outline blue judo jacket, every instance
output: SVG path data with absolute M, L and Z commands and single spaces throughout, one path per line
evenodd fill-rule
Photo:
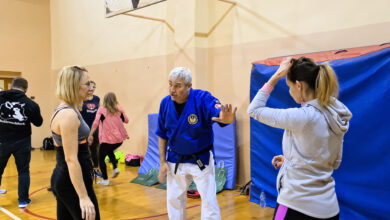
M 176 162 L 174 154 L 185 155 L 195 154 L 203 151 L 210 147 L 213 143 L 214 137 L 212 127 L 213 122 L 211 117 L 218 117 L 221 107 L 219 100 L 212 96 L 209 92 L 195 89 L 191 89 L 187 101 L 180 117 L 178 115 L 173 101 L 169 95 L 164 98 L 161 102 L 159 111 L 158 124 L 156 134 L 160 137 L 167 140 L 168 149 L 167 147 L 168 154 L 172 151 L 171 160 L 169 154 L 168 156 L 168 161 L 172 162 Z M 199 156 L 203 163 L 206 165 L 208 164 L 208 151 L 206 154 Z M 195 161 L 190 159 L 188 162 L 195 163 Z

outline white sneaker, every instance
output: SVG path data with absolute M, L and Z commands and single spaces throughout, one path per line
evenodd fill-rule
M 7 190 L 3 189 L 0 189 L 0 194 L 4 194 L 8 191 Z
M 113 170 L 112 177 L 113 178 L 117 177 L 118 173 L 119 175 L 119 170 L 120 169 L 116 168 Z
M 101 180 L 96 183 L 99 184 L 108 186 L 110 182 L 109 181 L 107 178 L 106 180 L 104 179 Z

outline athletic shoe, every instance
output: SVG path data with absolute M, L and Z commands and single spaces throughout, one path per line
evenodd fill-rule
M 187 198 L 191 198 L 195 199 L 200 198 L 200 195 L 197 189 L 191 189 L 187 191 Z
M 113 170 L 112 177 L 113 178 L 117 177 L 118 173 L 119 175 L 119 170 L 120 169 L 116 168 Z
M 94 173 L 96 177 L 102 178 L 102 174 L 96 169 L 94 169 Z
M 109 181 L 108 179 L 104 180 L 104 179 L 101 180 L 96 183 L 99 184 L 108 186 L 110 182 Z
M 31 204 L 31 200 L 27 202 L 19 202 L 19 208 L 24 208 Z
M 0 189 L 0 194 L 4 194 L 8 191 L 7 190 L 3 189 Z

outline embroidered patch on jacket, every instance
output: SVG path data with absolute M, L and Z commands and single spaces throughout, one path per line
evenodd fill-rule
M 216 99 L 215 104 L 215 106 L 213 106 L 217 109 L 220 109 L 221 108 L 221 104 L 218 99 L 217 101 Z
M 188 123 L 192 125 L 193 125 L 197 124 L 198 120 L 198 119 L 197 115 L 193 114 L 190 114 L 188 117 Z

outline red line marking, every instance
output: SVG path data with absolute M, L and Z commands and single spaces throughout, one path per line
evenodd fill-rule
M 168 215 L 168 213 L 163 213 L 161 214 L 160 214 L 152 216 L 143 217 L 137 218 L 125 219 L 128 220 L 138 220 L 149 219 L 157 217 L 160 217 Z M 193 208 L 201 206 L 199 205 L 192 205 L 194 206 L 190 206 L 186 208 L 187 210 Z
M 33 212 L 26 208 L 23 208 L 24 212 L 32 216 L 43 219 L 50 220 L 57 220 L 54 218 L 52 218 L 39 215 Z M 169 214 L 167 213 L 164 213 L 156 215 L 152 216 L 149 216 L 137 218 L 133 218 L 127 219 L 125 220 L 137 220 L 150 219 L 158 217 L 166 216 Z M 36 193 L 46 189 L 49 187 L 47 186 L 40 189 L 34 191 L 29 194 L 30 196 L 30 197 Z M 190 206 L 186 208 L 187 210 L 193 208 L 201 206 L 199 204 L 197 205 Z
M 57 220 L 54 218 L 52 218 L 39 215 L 33 212 L 26 208 L 23 208 L 23 211 L 28 214 L 38 218 L 49 220 Z M 29 194 L 30 197 L 34 194 L 40 191 L 47 189 L 49 187 L 45 186 L 47 187 L 44 187 L 40 189 L 34 191 Z
M 32 212 L 26 208 L 24 208 L 24 212 L 35 217 L 48 220 L 56 220 L 55 218 L 51 218 L 39 215 Z
M 30 171 L 30 176 L 34 174 L 40 174 L 52 172 L 53 171 L 39 171 L 32 173 Z M 11 178 L 18 177 L 18 174 L 14 175 L 8 176 L 4 176 L 1 178 Z
M 31 196 L 36 193 L 43 190 L 48 188 L 48 186 L 44 187 L 40 189 L 36 190 L 32 192 L 31 192 L 29 196 Z

